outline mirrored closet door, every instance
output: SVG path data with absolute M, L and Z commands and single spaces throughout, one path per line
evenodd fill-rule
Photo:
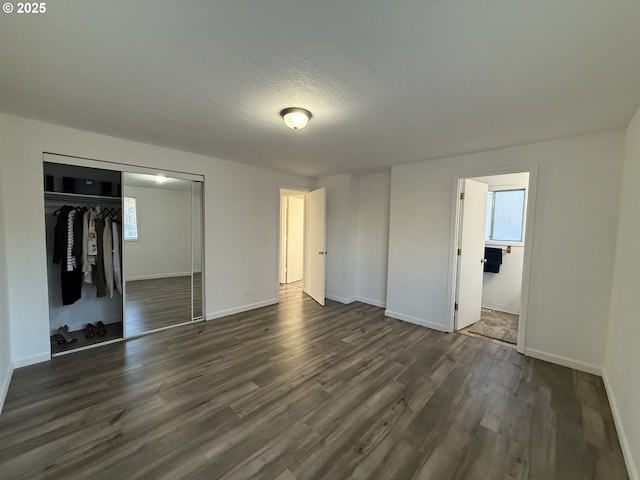
M 123 218 L 125 302 L 125 336 L 129 337 L 148 332 L 190 322 L 195 318 L 202 317 L 202 266 L 201 183 L 181 178 L 124 172 L 123 177 Z
M 192 181 L 192 251 L 193 273 L 193 283 L 192 287 L 193 293 L 193 319 L 196 320 L 204 318 L 204 308 L 203 301 L 204 295 L 203 268 L 203 244 L 202 240 L 203 236 L 203 187 L 202 182 Z

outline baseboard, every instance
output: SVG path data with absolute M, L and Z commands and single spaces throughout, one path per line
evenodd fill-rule
M 345 304 L 348 304 L 353 302 L 357 300 L 357 297 L 351 297 L 347 298 L 341 297 L 334 295 L 325 293 L 325 298 Z
M 609 402 L 611 408 L 615 426 L 630 480 L 640 480 L 638 472 L 626 434 L 614 394 L 609 379 L 606 369 L 603 369 L 603 373 L 602 377 Z
M 447 331 L 445 325 L 439 324 L 415 317 L 388 310 L 385 310 L 385 316 L 386 316 L 400 320 L 419 325 L 443 332 Z
M 508 313 L 516 315 L 520 315 L 520 313 L 512 310 L 507 307 L 508 306 L 492 305 L 482 305 L 482 308 Z
M 0 381 L 0 413 L 1 413 L 4 405 L 12 376 L 14 370 L 10 362 L 8 362 L 7 368 L 4 373 Z
M 571 368 L 595 375 L 602 376 L 603 370 L 601 366 L 599 366 L 569 358 L 530 348 L 525 348 L 524 353 L 527 356 L 546 361 L 563 366 Z
M 51 356 L 50 352 L 43 352 L 41 353 L 12 360 L 14 370 L 15 369 L 51 360 Z
M 145 280 L 165 278 L 187 276 L 191 276 L 191 272 L 179 272 L 175 273 L 170 273 L 156 274 L 140 276 L 125 278 L 125 281 L 132 281 Z
M 356 297 L 356 301 L 383 308 L 386 308 L 386 302 L 378 300 L 371 299 L 364 297 L 358 297 L 360 296 Z
M 216 312 L 206 314 L 206 320 L 211 320 L 235 314 L 271 305 L 278 303 L 278 299 L 274 298 L 263 301 L 254 303 Z

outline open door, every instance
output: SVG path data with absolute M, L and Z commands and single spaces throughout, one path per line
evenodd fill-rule
M 325 187 L 308 193 L 308 229 L 309 235 L 308 239 L 309 257 L 308 267 L 306 272 L 307 277 L 305 293 L 309 295 L 321 305 L 324 306 L 325 302 L 325 255 L 327 254 L 325 242 L 325 214 L 326 198 Z
M 481 314 L 482 293 L 484 262 L 485 231 L 488 185 L 477 181 L 464 179 L 464 197 L 461 210 L 462 214 L 458 255 L 458 262 L 459 266 L 458 275 L 456 330 L 460 330 L 480 320 Z

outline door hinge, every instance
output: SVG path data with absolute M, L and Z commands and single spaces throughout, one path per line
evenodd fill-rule
M 458 311 L 458 305 L 457 301 L 454 305 L 454 310 L 457 311 Z
M 460 195 L 460 200 L 464 200 L 465 195 L 464 192 L 461 192 Z
M 457 255 L 460 256 L 461 256 L 462 252 L 462 250 L 463 249 L 459 248 L 457 250 Z

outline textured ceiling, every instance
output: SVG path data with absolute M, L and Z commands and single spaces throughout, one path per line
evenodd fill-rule
M 392 165 L 534 141 L 625 127 L 640 103 L 640 3 L 636 0 L 597 0 L 363 1 L 331 2 L 298 0 L 242 1 L 85 1 L 49 1 L 45 15 L 0 14 L 0 111 L 111 135 L 310 176 L 377 171 Z M 314 115 L 307 129 L 295 132 L 284 127 L 278 112 L 289 105 L 308 108 Z

